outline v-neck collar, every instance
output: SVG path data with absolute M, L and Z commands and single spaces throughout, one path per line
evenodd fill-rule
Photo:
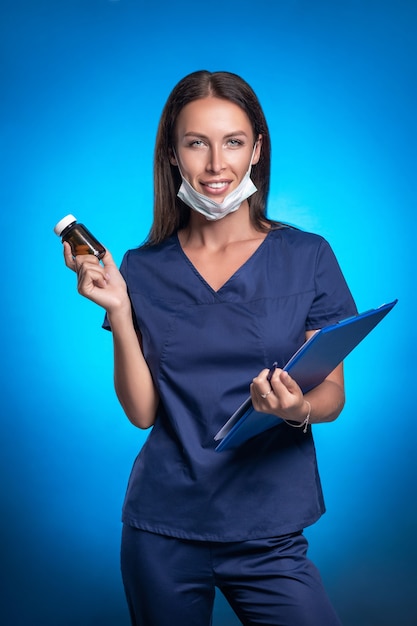
M 220 294 L 249 263 L 258 255 L 270 236 L 273 229 L 271 229 L 250 256 L 234 271 L 218 289 L 214 289 L 199 271 L 185 252 L 182 246 L 177 233 L 174 235 L 176 244 L 180 253 L 188 265 L 203 284 L 214 294 Z

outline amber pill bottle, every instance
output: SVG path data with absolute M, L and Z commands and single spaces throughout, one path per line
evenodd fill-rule
M 57 236 L 61 237 L 62 242 L 69 242 L 73 256 L 91 254 L 100 259 L 105 255 L 106 251 L 104 247 L 83 224 L 78 223 L 75 217 L 71 213 L 59 221 L 54 228 L 54 231 Z

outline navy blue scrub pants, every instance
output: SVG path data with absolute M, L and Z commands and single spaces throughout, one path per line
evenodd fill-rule
M 323 587 L 318 571 L 306 556 L 308 543 L 301 532 L 274 538 L 228 543 L 189 541 L 151 533 L 124 525 L 122 540 L 121 560 L 123 581 L 133 626 L 211 626 L 215 587 L 220 589 L 244 626 L 341 626 Z

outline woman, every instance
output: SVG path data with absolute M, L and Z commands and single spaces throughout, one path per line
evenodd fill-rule
M 153 428 L 132 469 L 123 510 L 122 573 L 133 625 L 144 626 L 209 626 L 216 586 L 222 591 L 243 625 L 333 626 L 340 623 L 325 593 L 318 572 L 306 556 L 307 544 L 302 530 L 321 516 L 324 507 L 310 424 L 333 421 L 344 407 L 343 365 L 336 368 L 323 383 L 304 396 L 297 384 L 280 368 L 316 329 L 356 313 L 352 297 L 329 245 L 321 237 L 276 223 L 266 217 L 270 162 L 269 131 L 258 100 L 246 82 L 232 73 L 199 71 L 186 76 L 171 92 L 162 114 L 156 143 L 154 223 L 145 246 L 126 253 L 119 272 L 108 251 L 101 266 L 93 256 L 73 257 L 65 245 L 66 264 L 78 274 L 79 293 L 106 308 L 106 326 L 113 332 L 115 390 L 129 420 L 141 429 Z M 255 409 L 285 418 L 283 423 L 232 451 L 215 452 L 214 435 L 247 396 L 249 387 Z M 274 360 L 279 364 L 270 381 L 267 374 Z

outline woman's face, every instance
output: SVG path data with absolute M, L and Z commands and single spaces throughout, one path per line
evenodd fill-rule
M 214 97 L 206 97 L 187 104 L 181 111 L 177 119 L 175 155 L 171 158 L 172 164 L 179 165 L 183 176 L 197 191 L 218 202 L 222 202 L 226 195 L 236 188 L 248 170 L 254 148 L 255 139 L 249 118 L 239 106 L 227 100 Z M 252 164 L 258 163 L 261 147 L 261 137 L 259 135 L 252 160 Z

